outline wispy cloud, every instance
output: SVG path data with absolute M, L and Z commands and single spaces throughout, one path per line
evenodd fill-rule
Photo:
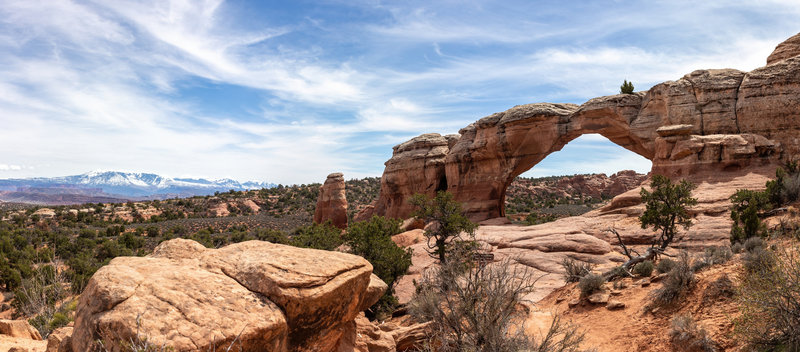
M 520 104 L 543 101 L 580 103 L 594 96 L 616 93 L 622 78 L 633 80 L 639 90 L 664 80 L 676 79 L 695 69 L 729 67 L 747 70 L 760 66 L 777 43 L 794 33 L 800 9 L 792 0 L 737 4 L 664 2 L 630 5 L 613 2 L 571 5 L 560 2 L 361 2 L 305 4 L 256 3 L 250 6 L 219 0 L 189 1 L 30 1 L 7 0 L 0 3 L 0 151 L 0 177 L 65 175 L 95 169 L 113 169 L 156 172 L 171 176 L 229 177 L 287 183 L 319 182 L 331 171 L 345 171 L 348 178 L 380 174 L 393 145 L 425 132 L 452 133 L 480 117 Z M 587 136 L 566 146 L 598 154 L 597 170 L 646 167 L 638 157 Z M 564 152 L 550 157 L 530 172 L 568 173 L 595 163 L 558 159 Z

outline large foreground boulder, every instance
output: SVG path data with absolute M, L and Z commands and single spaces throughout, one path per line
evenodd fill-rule
M 121 351 L 123 342 L 146 338 L 149 344 L 170 346 L 174 351 L 204 351 L 229 348 L 239 351 L 332 351 L 362 309 L 374 303 L 376 294 L 370 290 L 372 266 L 363 258 L 343 253 L 298 248 L 258 241 L 251 241 L 234 244 L 218 249 L 207 249 L 195 241 L 176 239 L 161 243 L 148 257 L 117 257 L 92 277 L 79 300 L 72 342 L 73 351 L 87 351 L 100 339 L 108 350 Z

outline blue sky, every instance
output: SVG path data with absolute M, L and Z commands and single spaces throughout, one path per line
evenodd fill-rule
M 184 176 L 293 183 L 321 182 L 329 172 L 341 171 L 348 178 L 380 175 L 394 145 L 425 132 L 453 133 L 479 118 L 521 104 L 540 102 L 582 103 L 592 97 L 617 93 L 622 79 L 632 80 L 638 91 L 702 68 L 735 68 L 748 71 L 760 66 L 778 43 L 800 31 L 800 2 L 793 0 L 751 1 L 340 1 L 133 1 L 5 0 L 0 3 L 0 178 L 68 175 L 94 170 L 152 172 L 175 177 Z M 583 136 L 526 173 L 534 176 L 634 169 L 648 171 L 650 162 L 597 136 Z

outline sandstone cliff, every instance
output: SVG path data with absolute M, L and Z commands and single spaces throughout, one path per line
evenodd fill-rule
M 601 134 L 613 142 L 652 161 L 652 171 L 674 177 L 685 177 L 700 180 L 706 175 L 719 172 L 739 175 L 754 167 L 773 166 L 793 158 L 800 153 L 800 113 L 800 34 L 779 45 L 768 60 L 768 65 L 749 72 L 727 69 L 697 70 L 677 80 L 661 83 L 644 92 L 594 98 L 581 105 L 542 103 L 523 105 L 481 119 L 459 131 L 459 136 L 422 135 L 396 146 L 383 174 L 380 196 L 373 206 L 360 213 L 357 218 L 364 219 L 373 214 L 406 219 L 412 210 L 406 201 L 415 193 L 433 194 L 438 190 L 448 190 L 462 203 L 472 220 L 479 221 L 505 215 L 503 205 L 506 189 L 514 178 L 579 136 L 588 133 Z

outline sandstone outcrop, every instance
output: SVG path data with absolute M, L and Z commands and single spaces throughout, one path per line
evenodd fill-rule
M 616 229 L 626 244 L 640 252 L 652 242 L 654 232 L 650 229 L 642 229 L 638 218 L 644 210 L 638 187 L 618 196 L 608 205 L 581 215 L 557 220 L 549 223 L 532 226 L 511 225 L 481 226 L 476 230 L 476 238 L 484 249 L 493 254 L 495 262 L 509 259 L 538 278 L 535 291 L 525 297 L 534 303 L 554 290 L 564 285 L 562 261 L 567 258 L 593 264 L 598 271 L 608 270 L 628 260 L 620 252 L 617 239 L 608 229 Z M 774 167 L 749 167 L 746 172 L 735 176 L 730 173 L 720 173 L 705 175 L 706 179 L 698 184 L 692 195 L 698 199 L 698 204 L 690 209 L 694 225 L 687 231 L 681 230 L 679 239 L 670 250 L 701 250 L 709 246 L 728 245 L 731 222 L 728 212 L 731 204 L 729 197 L 739 189 L 763 190 L 766 181 L 774 176 Z M 434 265 L 435 261 L 426 253 L 427 245 L 424 241 L 409 245 L 413 249 L 412 264 L 407 274 L 399 279 L 395 286 L 396 295 L 401 303 L 409 302 L 414 293 L 414 281 L 419 282 L 426 269 Z
M 314 216 L 314 222 L 319 224 L 330 220 L 334 226 L 344 230 L 347 226 L 347 203 L 346 196 L 345 181 L 342 173 L 333 173 L 328 175 L 326 180 L 320 188 Z
M 504 216 L 505 190 L 514 178 L 579 136 L 592 133 L 603 135 L 611 141 L 652 161 L 652 172 L 700 180 L 706 175 L 720 172 L 739 175 L 751 168 L 774 167 L 800 154 L 800 91 L 800 34 L 777 46 L 765 67 L 746 72 L 730 69 L 708 69 L 694 71 L 675 81 L 669 81 L 656 85 L 647 91 L 594 98 L 581 105 L 544 103 L 521 105 L 481 119 L 459 131 L 460 136 L 444 137 L 437 134 L 426 134 L 396 146 L 383 174 L 380 195 L 372 208 L 365 209 L 358 217 L 364 219 L 373 214 L 405 219 L 413 212 L 407 200 L 415 193 L 432 195 L 440 189 L 452 192 L 474 222 Z
M 412 205 L 408 203 L 410 196 L 418 193 L 429 194 L 448 189 L 447 180 L 445 176 L 445 157 L 448 153 L 449 149 L 458 139 L 457 135 L 442 136 L 435 133 L 421 135 L 394 147 L 392 157 L 385 164 L 386 168 L 381 178 L 381 186 L 379 198 L 373 206 L 365 209 L 357 214 L 354 220 L 359 221 L 367 220 L 374 214 L 395 218 L 408 218 L 413 211 Z
M 36 340 L 42 340 L 40 333 L 34 328 L 25 320 L 0 320 L 0 334 L 12 337 L 29 339 Z
M 777 46 L 775 50 L 768 56 L 767 61 L 767 66 L 783 60 L 800 55 L 800 34 L 797 34 L 788 39 Z
M 234 350 L 251 351 L 333 351 L 363 307 L 372 305 L 380 296 L 378 283 L 370 284 L 372 267 L 364 258 L 343 253 L 304 249 L 258 241 L 241 242 L 218 249 L 208 249 L 193 241 L 177 239 L 162 243 L 148 257 L 118 257 L 102 268 L 91 278 L 78 303 L 72 345 L 74 351 L 86 351 L 98 339 L 105 340 L 112 350 L 120 350 L 119 341 L 127 341 L 138 333 L 156 345 L 166 344 L 176 351 L 204 351 L 234 345 Z

